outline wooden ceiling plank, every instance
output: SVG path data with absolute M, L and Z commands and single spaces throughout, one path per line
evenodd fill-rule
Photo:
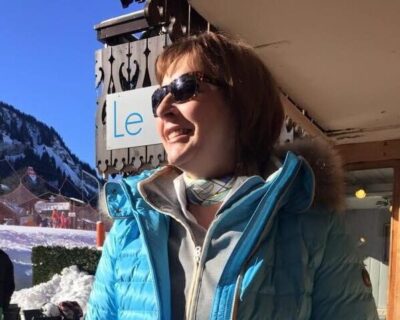
M 400 160 L 400 139 L 395 140 L 391 140 L 370 142 L 339 145 L 336 145 L 335 148 L 341 156 L 344 164 L 347 165 L 356 163 L 375 162 L 396 160 Z
M 389 160 L 387 161 L 383 161 L 361 162 L 345 164 L 344 167 L 346 171 L 360 170 L 364 170 L 380 168 L 391 168 L 395 167 L 400 166 L 400 160 Z

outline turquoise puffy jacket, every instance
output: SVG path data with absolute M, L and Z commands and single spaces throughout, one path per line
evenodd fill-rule
M 374 320 L 378 318 L 370 284 L 366 280 L 364 266 L 353 245 L 344 231 L 340 215 L 327 208 L 313 204 L 314 190 L 314 175 L 307 162 L 289 152 L 282 167 L 268 182 L 254 176 L 229 198 L 219 220 L 210 232 L 220 232 L 229 227 L 233 215 L 238 214 L 245 209 L 249 214 L 249 219 L 223 270 L 212 299 L 211 313 L 205 317 L 211 319 L 242 319 L 303 320 L 307 319 Z M 154 173 L 147 171 L 138 176 L 128 178 L 119 183 L 108 183 L 105 188 L 109 213 L 116 219 L 106 240 L 88 305 L 86 319 L 118 319 L 122 320 L 141 319 L 175 319 L 171 306 L 170 271 L 168 267 L 168 244 L 170 217 L 155 210 L 138 192 L 138 183 L 150 177 Z

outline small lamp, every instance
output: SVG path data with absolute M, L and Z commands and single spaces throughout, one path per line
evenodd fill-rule
M 364 188 L 360 188 L 356 190 L 355 193 L 356 198 L 360 199 L 364 199 L 365 198 L 367 194 Z

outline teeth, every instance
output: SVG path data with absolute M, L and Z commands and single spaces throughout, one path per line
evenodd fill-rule
M 169 135 L 169 139 L 175 138 L 176 137 L 180 135 L 188 134 L 191 131 L 188 129 L 179 129 L 172 131 Z

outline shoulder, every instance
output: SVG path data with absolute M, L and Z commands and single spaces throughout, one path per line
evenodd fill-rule
M 349 241 L 349 237 L 346 231 L 345 225 L 344 214 L 338 212 L 331 208 L 323 206 L 313 206 L 307 210 L 293 214 L 294 213 L 284 213 L 279 216 L 279 230 L 281 237 L 291 239 L 289 238 L 297 237 L 297 241 L 303 244 L 308 253 L 315 258 L 316 256 L 320 257 L 317 260 L 321 262 L 322 257 L 327 247 L 335 243 L 339 243 L 344 240 Z
M 326 238 L 331 231 L 339 230 L 344 233 L 345 232 L 344 225 L 344 214 L 336 211 L 330 207 L 320 206 L 313 206 L 308 210 L 299 214 L 299 222 L 301 225 L 303 233 L 319 236 L 321 238 Z
M 281 158 L 289 151 L 290 151 L 303 158 L 310 166 L 314 175 L 315 183 L 315 192 L 313 204 L 317 211 L 325 213 L 330 212 L 330 208 L 338 212 L 342 211 L 344 207 L 344 172 L 342 162 L 339 154 L 335 151 L 334 147 L 327 142 L 320 139 L 303 139 L 295 142 L 282 145 L 275 149 L 276 155 Z M 324 206 L 329 210 L 323 210 Z
M 106 183 L 101 192 L 99 204 L 99 210 L 102 212 L 107 212 L 110 217 L 114 219 L 126 218 L 133 217 L 133 211 L 136 207 L 139 200 L 141 200 L 141 196 L 138 188 L 138 184 L 152 175 L 157 170 L 146 170 L 137 175 L 127 177 L 117 181 L 110 181 Z
M 344 215 L 331 208 L 323 206 L 314 206 L 302 212 L 294 213 L 284 213 L 280 215 L 280 223 L 284 228 L 293 230 L 296 229 L 304 240 L 307 240 L 311 245 L 315 244 L 322 245 L 327 239 L 330 232 L 334 229 L 341 229 Z M 288 227 L 290 225 L 293 227 Z
M 153 170 L 146 170 L 137 175 L 129 176 L 118 181 L 111 181 L 106 183 L 104 187 L 104 191 L 106 196 L 111 195 L 121 194 L 125 194 L 131 198 L 139 197 L 138 190 L 138 184 L 142 181 L 148 178 L 152 175 L 158 170 L 155 169 Z
M 336 211 L 322 207 L 316 207 L 299 215 L 299 227 L 305 244 L 310 254 L 314 254 L 316 265 L 323 264 L 326 266 L 335 265 L 340 261 L 344 264 L 352 267 L 353 265 L 360 266 L 360 260 L 359 252 L 353 239 L 347 230 L 345 224 L 345 215 Z

